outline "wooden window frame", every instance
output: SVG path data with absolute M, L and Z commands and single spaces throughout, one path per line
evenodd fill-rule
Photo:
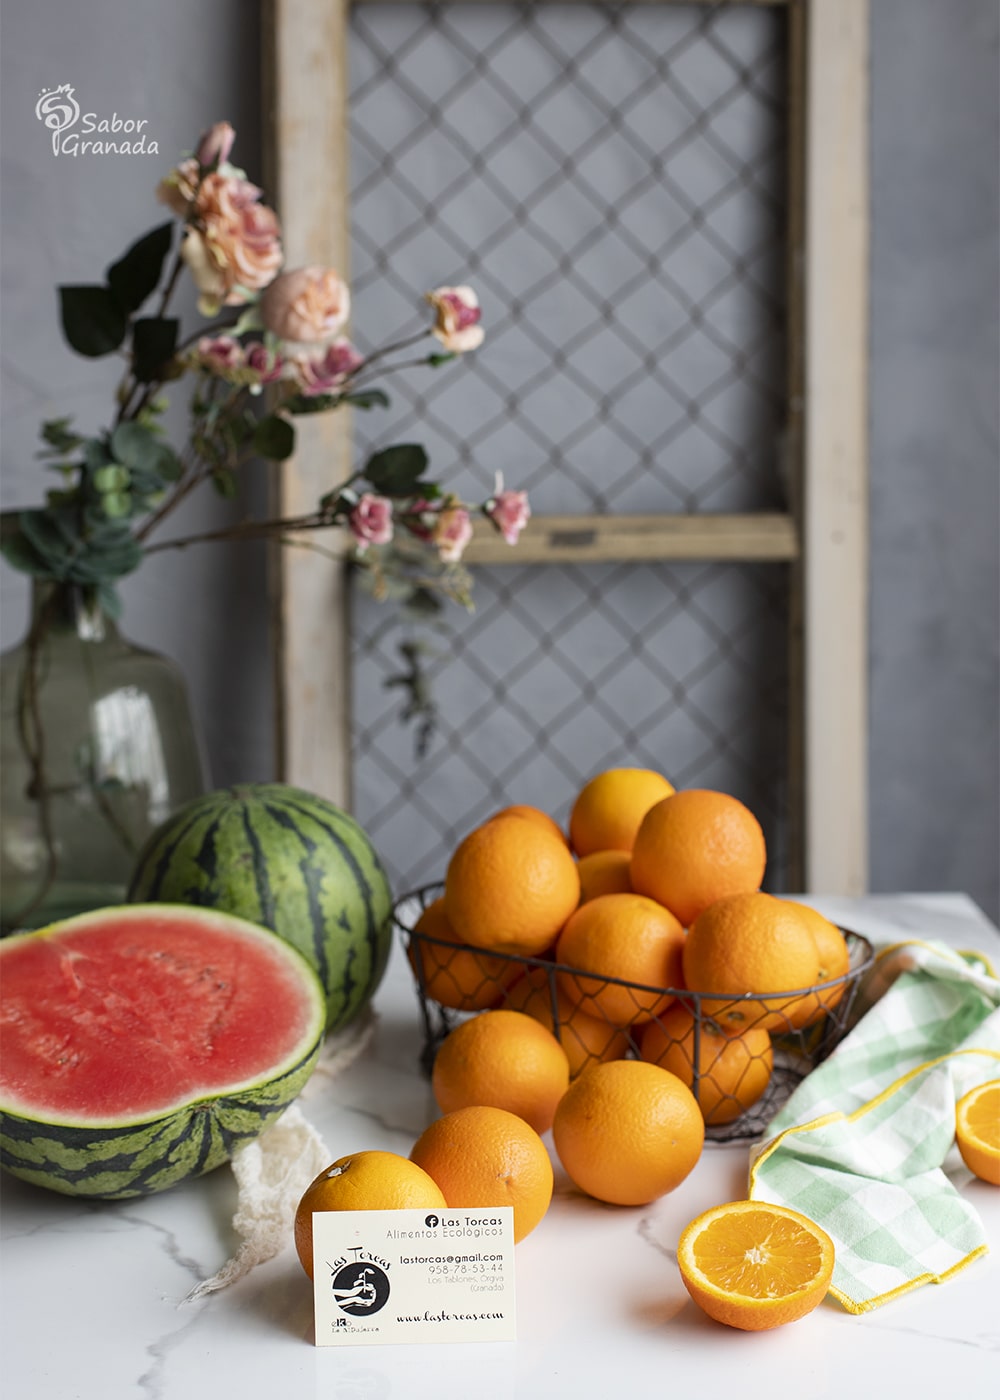
M 868 0 L 723 0 L 727 3 L 779 6 L 789 11 L 789 298 L 788 410 L 790 505 L 787 513 L 534 517 L 513 553 L 484 530 L 477 533 L 465 556 L 471 565 L 640 560 L 782 561 L 791 569 L 789 869 L 796 890 L 854 895 L 864 893 L 868 882 L 867 765 L 868 527 Z M 264 9 L 265 107 L 268 118 L 268 182 L 282 217 L 288 263 L 327 262 L 349 277 L 347 29 L 352 0 L 269 0 Z M 346 569 L 307 549 L 284 549 L 274 557 L 273 617 L 276 657 L 279 773 L 283 777 L 350 806 L 349 663 Z M 306 511 L 334 482 L 351 474 L 350 414 L 343 412 L 300 419 L 296 456 L 275 476 L 276 503 L 284 515 Z M 637 3 L 717 3 L 713 0 L 633 0 Z

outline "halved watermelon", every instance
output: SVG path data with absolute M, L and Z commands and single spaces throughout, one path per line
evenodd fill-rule
M 316 1064 L 324 1033 L 327 1006 L 322 985 L 305 959 L 285 941 L 252 923 L 215 911 L 159 904 L 114 907 L 95 911 L 0 941 L 0 1165 L 17 1177 L 67 1194 L 117 1199 L 153 1193 L 210 1170 L 230 1158 L 237 1145 L 258 1135 L 300 1092 Z

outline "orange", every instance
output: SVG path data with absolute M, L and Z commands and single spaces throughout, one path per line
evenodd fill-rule
M 563 971 L 557 972 L 557 983 L 565 999 L 588 1014 L 602 1017 L 613 1025 L 624 1027 L 659 1014 L 673 999 L 671 995 L 655 990 L 682 987 L 682 953 L 685 930 L 669 911 L 642 895 L 619 893 L 598 896 L 584 904 L 568 919 L 556 945 L 556 962 L 597 976 L 589 977 Z M 625 986 L 604 979 L 619 979 L 632 985 Z
M 573 1007 L 556 989 L 554 1014 L 552 989 L 547 971 L 542 968 L 530 968 L 524 976 L 511 986 L 504 1005 L 525 1012 L 557 1035 L 569 1062 L 570 1074 L 573 1078 L 590 1064 L 624 1057 L 629 1050 L 629 1039 L 624 1029 L 613 1026 L 603 1018 L 588 1014 L 578 1007 Z
M 631 876 L 633 889 L 654 899 L 670 909 L 685 926 L 689 926 L 703 909 L 723 896 L 758 890 L 763 878 L 766 861 L 765 840 L 759 822 L 745 805 L 728 794 L 707 790 L 691 789 L 680 791 L 656 804 L 646 815 L 636 837 L 632 855 Z
M 581 884 L 581 902 L 585 902 L 602 894 L 630 892 L 630 852 L 622 850 L 594 851 L 578 860 L 578 867 Z
M 828 1292 L 834 1266 L 834 1244 L 828 1235 L 809 1218 L 788 1208 L 757 1201 L 738 1201 L 714 1207 L 691 1221 L 679 1237 L 677 1258 L 683 1282 L 694 1301 L 713 1319 L 736 1328 L 751 1331 L 768 1329 L 796 1320 L 814 1310 Z
M 726 1036 L 712 1022 L 703 1018 L 699 1021 L 690 1007 L 678 1000 L 659 1017 L 641 1028 L 640 1058 L 672 1072 L 693 1090 L 707 1126 L 716 1126 L 734 1121 L 761 1097 L 770 1081 L 773 1065 L 773 1051 L 768 1031 L 755 1026 Z
M 556 1106 L 569 1084 L 570 1071 L 567 1055 L 554 1034 L 537 1020 L 517 1010 L 488 1010 L 455 1027 L 439 1046 L 432 1069 L 432 1088 L 439 1107 L 444 1114 L 471 1105 L 490 1105 L 519 1115 L 540 1134 L 550 1129 Z
M 515 804 L 504 808 L 494 814 L 494 818 L 506 816 L 518 816 L 535 823 L 551 834 L 557 836 L 560 841 L 568 845 L 568 838 L 556 821 L 541 809 L 527 804 Z
M 845 937 L 839 928 L 810 906 L 791 900 L 784 900 L 806 923 L 813 935 L 819 955 L 817 982 L 821 984 L 843 978 L 850 970 L 850 953 Z M 838 1005 L 846 989 L 846 983 L 839 984 L 819 991 L 807 998 L 790 1015 L 791 1024 L 797 1029 L 814 1024 Z
M 619 1060 L 592 1066 L 574 1080 L 556 1110 L 552 1137 L 561 1163 L 577 1188 L 599 1200 L 622 1205 L 644 1205 L 676 1188 L 688 1175 L 701 1155 L 704 1138 L 704 1122 L 690 1089 L 676 1076 L 658 1066 L 635 1060 Z
M 582 857 L 594 852 L 610 849 L 631 850 L 641 822 L 646 813 L 656 802 L 673 793 L 674 789 L 667 779 L 655 771 L 637 768 L 616 768 L 603 771 L 588 781 L 579 792 L 571 811 L 569 825 L 571 847 Z
M 294 1221 L 294 1241 L 299 1258 L 307 1275 L 313 1278 L 312 1213 L 321 1211 L 413 1208 L 444 1209 L 447 1203 L 441 1190 L 430 1176 L 405 1157 L 387 1151 L 369 1150 L 342 1157 L 321 1172 L 306 1189 L 297 1206 Z
M 512 1206 L 514 1241 L 519 1242 L 537 1226 L 551 1203 L 554 1176 L 551 1160 L 539 1135 L 521 1118 L 502 1109 L 488 1106 L 471 1106 L 449 1113 L 431 1123 L 414 1144 L 410 1158 L 433 1178 L 443 1192 L 448 1209 Z
M 775 1030 L 787 1030 L 795 1013 L 801 1009 L 803 997 L 790 995 L 817 983 L 820 955 L 810 929 L 787 902 L 762 892 L 732 895 L 711 905 L 691 924 L 683 949 L 684 983 L 691 991 L 701 993 L 700 1013 L 719 1022 L 723 1029 L 753 1025 Z
M 444 910 L 458 937 L 467 944 L 492 951 L 532 956 L 547 950 L 579 901 L 580 884 L 576 864 L 566 845 L 535 822 L 510 816 L 492 818 L 466 836 L 453 853 L 445 873 Z
M 961 1156 L 965 1164 L 976 1176 L 984 1181 L 1000 1186 L 1000 1080 L 994 1079 L 978 1086 L 963 1096 L 956 1105 L 956 1137 Z
M 442 895 L 430 903 L 422 913 L 414 926 L 415 931 L 437 941 L 411 940 L 407 950 L 409 962 L 426 995 L 443 1006 L 464 1011 L 482 1010 L 497 1004 L 505 988 L 518 974 L 520 965 L 508 959 L 465 948 L 461 945 L 444 912 L 444 901 Z

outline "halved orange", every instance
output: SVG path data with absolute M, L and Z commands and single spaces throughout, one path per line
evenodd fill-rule
M 979 1085 L 961 1098 L 956 1107 L 956 1135 L 960 1154 L 967 1167 L 980 1179 L 1000 1186 L 1000 1078 Z
M 760 1201 L 736 1201 L 717 1206 L 698 1216 L 685 1227 L 678 1244 L 677 1257 L 684 1285 L 697 1305 L 712 1318 L 732 1327 L 752 1331 L 769 1329 L 799 1319 L 813 1310 L 828 1292 L 834 1265 L 834 1244 L 828 1235 L 811 1219 L 788 1208 Z

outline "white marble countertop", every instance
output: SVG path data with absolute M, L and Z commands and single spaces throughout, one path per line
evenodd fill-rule
M 962 1176 L 960 1186 L 980 1211 L 993 1251 L 942 1286 L 927 1285 L 863 1317 L 850 1316 L 831 1301 L 797 1324 L 763 1334 L 746 1334 L 711 1324 L 687 1298 L 673 1257 L 682 1225 L 712 1204 L 746 1195 L 747 1146 L 709 1145 L 695 1170 L 676 1192 L 641 1210 L 605 1206 L 576 1194 L 557 1165 L 555 1199 L 542 1224 L 516 1248 L 518 1341 L 504 1343 L 403 1345 L 340 1350 L 313 1346 L 312 1293 L 292 1247 L 233 1286 L 196 1303 L 181 1302 L 194 1284 L 214 1273 L 233 1251 L 234 1180 L 228 1168 L 160 1196 L 122 1203 L 83 1203 L 3 1178 L 0 1202 L 3 1393 L 7 1400 L 218 1400 L 225 1396 L 329 1400 L 440 1400 L 441 1395 L 491 1400 L 660 1396 L 664 1393 L 737 1394 L 745 1400 L 785 1393 L 856 1400 L 901 1390 L 917 1400 L 953 1393 L 975 1400 L 995 1392 L 1000 1346 L 1000 1190 Z M 331 1084 L 313 1080 L 301 1105 L 335 1156 L 377 1146 L 405 1154 L 437 1109 L 417 1068 L 420 1034 L 416 997 L 398 946 L 374 1005 L 379 1016 L 373 1043 L 363 1059 Z M 880 943 L 920 935 L 983 951 L 1000 967 L 1000 932 L 961 894 L 812 899 L 823 912 Z

